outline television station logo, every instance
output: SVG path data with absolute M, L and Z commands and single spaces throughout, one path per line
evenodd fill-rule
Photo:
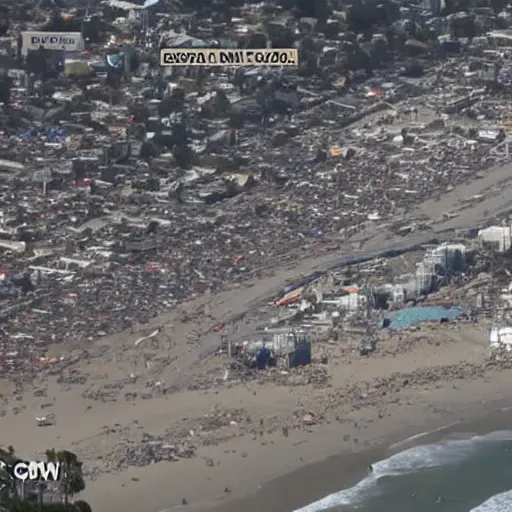
M 165 67 L 170 66 L 195 66 L 214 67 L 223 66 L 228 67 L 232 66 L 245 67 L 261 66 L 262 67 L 298 67 L 298 50 L 293 48 L 287 49 L 235 49 L 201 48 L 162 48 L 160 54 L 160 65 Z
M 0 472 L 5 472 L 14 479 L 24 481 L 57 481 L 61 479 L 61 464 L 58 462 L 34 461 L 26 461 L 18 460 L 11 464 L 8 464 L 4 461 L 0 461 Z
M 76 45 L 76 38 L 72 36 L 68 35 L 53 35 L 35 35 L 30 37 L 30 41 L 31 45 Z

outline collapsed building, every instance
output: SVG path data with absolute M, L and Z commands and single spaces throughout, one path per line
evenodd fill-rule
M 422 322 L 447 322 L 473 318 L 483 313 L 482 300 L 470 303 L 458 297 L 448 298 L 442 290 L 471 286 L 472 282 L 478 283 L 478 277 L 471 275 L 478 245 L 447 242 L 437 246 L 418 247 L 402 251 L 402 256 L 388 257 L 370 257 L 356 261 L 352 260 L 334 270 L 314 274 L 286 287 L 280 297 L 274 301 L 273 307 L 278 309 L 277 315 L 255 335 L 257 340 L 242 340 L 236 343 L 237 350 L 229 350 L 232 357 L 241 357 L 246 366 L 262 368 L 276 364 L 272 358 L 282 336 L 293 341 L 299 332 L 313 342 L 324 338 L 337 340 L 339 336 L 361 336 L 359 348 L 361 355 L 369 355 L 375 350 L 380 330 L 401 330 L 413 328 Z M 396 261 L 405 259 L 412 272 L 405 274 L 397 272 Z M 312 362 L 310 358 L 301 360 L 303 365 Z M 296 345 L 291 345 L 288 353 L 293 353 Z M 385 282 L 392 275 L 393 282 Z M 247 360 L 247 354 L 253 359 Z

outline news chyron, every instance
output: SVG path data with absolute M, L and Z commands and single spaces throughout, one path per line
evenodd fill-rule
M 246 67 L 253 66 L 298 67 L 298 49 L 233 49 L 189 48 L 185 49 L 171 48 L 162 48 L 160 54 L 160 62 L 161 66 L 201 66 L 209 67 L 216 66 L 235 66 Z

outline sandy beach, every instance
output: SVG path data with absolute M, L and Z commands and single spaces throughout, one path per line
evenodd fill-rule
M 413 332 L 385 334 L 376 357 L 361 359 L 354 351 L 350 341 L 315 344 L 314 359 L 328 362 L 314 368 L 317 375 L 301 374 L 286 376 L 286 386 L 265 379 L 186 390 L 146 400 L 97 401 L 85 396 L 83 385 L 67 383 L 50 375 L 45 378 L 45 397 L 25 395 L 20 401 L 4 400 L 3 442 L 24 449 L 23 457 L 35 455 L 47 447 L 70 448 L 82 458 L 91 477 L 83 496 L 98 512 L 128 507 L 141 512 L 158 512 L 186 505 L 187 510 L 262 510 L 289 511 L 345 486 L 373 461 L 385 458 L 391 445 L 416 434 L 457 422 L 468 422 L 508 404 L 511 370 L 506 363 L 488 363 L 487 324 L 423 325 Z M 198 447 L 194 457 L 140 467 L 118 463 L 127 456 L 126 447 L 141 440 L 145 434 L 165 436 L 170 443 L 183 436 L 193 439 Z M 103 351 L 101 356 L 76 363 L 97 385 L 126 370 L 121 361 Z M 193 367 L 189 380 L 199 383 L 224 371 L 214 356 Z M 54 427 L 38 428 L 33 420 L 43 401 L 52 403 L 51 409 L 59 420 Z M 453 431 L 482 430 L 462 423 L 451 427 Z M 410 442 L 426 442 L 427 438 L 419 437 Z M 68 373 L 78 372 L 70 362 Z M 124 347 L 126 357 L 130 349 L 128 343 Z M 209 424 L 216 413 L 218 419 Z M 323 371 L 329 380 L 320 377 Z

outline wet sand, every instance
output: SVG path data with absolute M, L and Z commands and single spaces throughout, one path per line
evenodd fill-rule
M 466 413 L 466 420 L 459 419 L 444 426 L 436 426 L 433 430 L 410 435 L 411 428 L 392 434 L 387 442 L 360 452 L 333 456 L 323 461 L 306 466 L 269 482 L 258 492 L 244 499 L 236 500 L 211 509 L 211 512 L 258 512 L 262 510 L 273 512 L 289 512 L 320 499 L 329 494 L 351 487 L 366 476 L 369 465 L 389 457 L 393 454 L 415 446 L 441 442 L 452 439 L 462 439 L 501 430 L 512 430 L 512 396 L 509 400 L 473 405 Z

